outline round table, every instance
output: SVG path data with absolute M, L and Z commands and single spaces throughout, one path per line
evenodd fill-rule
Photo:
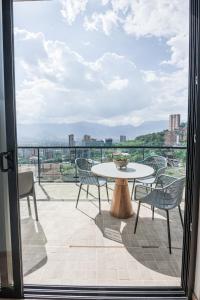
M 128 218 L 132 216 L 133 212 L 129 190 L 128 185 L 128 179 L 137 179 L 149 176 L 154 173 L 154 169 L 146 165 L 137 163 L 129 163 L 127 168 L 122 169 L 118 169 L 112 161 L 108 163 L 103 163 L 93 166 L 91 170 L 96 175 L 102 177 L 111 178 L 115 178 L 115 184 L 112 201 L 111 210 L 111 215 L 118 218 Z

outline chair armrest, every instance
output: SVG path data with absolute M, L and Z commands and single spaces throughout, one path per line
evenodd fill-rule
M 77 168 L 79 175 L 82 176 L 88 177 L 95 176 L 91 170 L 85 170 Z
M 169 187 L 178 179 L 170 176 L 168 177 L 170 177 L 174 179 L 174 180 L 167 185 L 159 187 L 159 186 L 154 187 L 150 187 L 142 185 L 136 185 L 135 190 L 135 192 L 136 198 L 134 199 L 139 200 L 137 198 L 139 194 L 143 194 L 143 196 L 145 196 L 152 192 L 153 191 L 161 191 L 166 192 Z M 161 174 L 160 176 L 162 176 Z
M 146 196 L 150 193 L 151 193 L 152 189 L 152 188 L 147 186 L 141 185 L 136 185 L 135 190 L 135 200 L 139 200 Z
M 180 203 L 182 199 L 182 195 L 185 182 L 185 177 L 177 178 L 170 176 L 160 175 L 166 178 L 163 179 L 166 179 L 165 183 L 167 182 L 169 183 L 164 185 L 166 186 L 160 187 L 156 186 L 155 188 L 150 188 L 142 186 L 136 186 L 135 199 L 140 201 L 143 202 L 148 203 L 156 207 L 168 207 L 168 209 L 171 209 L 175 207 Z
M 172 176 L 166 175 L 160 175 L 156 187 L 155 186 L 154 190 L 162 190 L 165 194 L 169 193 L 169 194 L 173 193 L 174 187 L 178 181 L 185 181 L 185 177 L 183 177 L 177 178 Z M 158 186 L 160 185 L 161 187 Z M 164 182 L 164 186 L 163 184 Z
M 166 188 L 171 185 L 174 181 L 179 180 L 177 179 L 179 178 L 168 175 L 162 174 L 158 176 L 156 182 L 156 188 Z
M 92 166 L 100 164 L 101 162 L 90 159 L 88 159 L 88 161 Z

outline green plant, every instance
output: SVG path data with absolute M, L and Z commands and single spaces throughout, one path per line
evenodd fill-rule
M 113 159 L 117 161 L 126 161 L 128 159 L 129 155 L 128 153 L 116 152 L 114 153 L 113 154 Z

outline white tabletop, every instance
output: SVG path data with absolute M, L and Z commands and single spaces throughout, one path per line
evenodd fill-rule
M 113 178 L 126 179 L 137 179 L 149 176 L 153 174 L 154 173 L 154 169 L 153 168 L 143 164 L 135 163 L 128 163 L 127 168 L 121 169 L 116 168 L 115 164 L 112 162 L 108 162 L 110 163 L 103 163 L 93 166 L 91 170 L 96 175 L 103 177 Z

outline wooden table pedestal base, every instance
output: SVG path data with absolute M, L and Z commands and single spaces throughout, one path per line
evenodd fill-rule
M 116 179 L 115 182 L 115 187 L 114 189 L 112 202 L 111 209 L 111 215 L 115 217 L 124 219 L 127 218 L 131 217 L 133 215 L 133 211 L 132 206 L 130 194 L 129 192 L 128 181 L 127 179 Z

